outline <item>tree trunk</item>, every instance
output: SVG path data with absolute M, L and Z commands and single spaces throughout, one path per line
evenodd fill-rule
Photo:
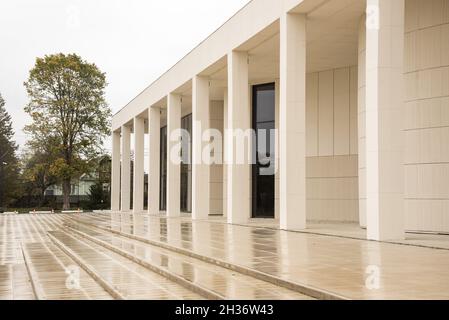
M 70 208 L 70 199 L 71 187 L 71 183 L 70 179 L 66 179 L 64 180 L 63 181 L 62 187 L 63 191 L 63 210 L 69 210 Z
M 40 199 L 39 198 L 39 203 L 38 207 L 42 207 L 44 203 L 45 199 L 45 189 L 41 188 Z

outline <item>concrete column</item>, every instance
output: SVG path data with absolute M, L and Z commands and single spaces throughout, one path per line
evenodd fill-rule
M 404 239 L 403 194 L 403 160 L 402 115 L 404 96 L 403 58 L 404 44 L 404 0 L 367 0 L 366 51 L 366 152 L 367 238 L 374 240 Z
M 122 137 L 121 142 L 122 142 L 122 146 L 121 165 L 122 163 L 121 172 L 121 211 L 129 211 L 130 209 L 130 165 L 130 128 L 127 126 L 121 126 L 121 133 Z
M 286 230 L 304 229 L 306 225 L 306 175 L 305 166 L 306 156 L 305 147 L 306 143 L 305 134 L 305 108 L 306 76 L 306 16 L 302 14 L 292 14 L 286 13 L 281 16 L 280 23 L 280 75 L 279 130 L 280 190 L 280 228 Z
M 209 190 L 209 165 L 202 160 L 203 143 L 202 138 L 203 130 L 206 130 L 210 128 L 209 101 L 209 82 L 207 78 L 198 76 L 193 77 L 192 104 L 192 163 L 192 219 L 206 219 L 209 214 L 209 205 L 210 201 Z
M 134 148 L 133 183 L 133 212 L 137 213 L 143 211 L 144 183 L 144 123 L 144 119 L 139 117 L 134 117 Z
M 149 214 L 159 214 L 160 203 L 160 109 L 155 107 L 150 107 L 148 111 L 149 121 L 149 126 L 148 130 L 149 134 L 149 165 L 148 188 L 148 210 Z
M 246 223 L 250 215 L 250 163 L 248 157 L 248 152 L 251 147 L 251 136 L 247 137 L 246 143 L 238 142 L 236 136 L 240 130 L 246 131 L 252 127 L 250 122 L 251 116 L 249 102 L 248 71 L 248 54 L 245 52 L 234 51 L 228 54 L 228 113 L 227 126 L 229 135 L 226 140 L 226 151 L 229 164 L 227 164 L 227 217 L 228 223 Z
M 222 164 L 223 172 L 223 216 L 226 217 L 227 215 L 227 164 L 226 166 L 227 158 L 226 148 L 227 138 L 227 134 L 226 136 L 228 121 L 228 89 L 226 88 L 224 89 L 223 98 L 223 166 Z
M 361 20 L 359 26 L 358 58 L 358 176 L 359 182 L 358 186 L 359 196 L 359 223 L 362 228 L 366 228 L 366 172 L 365 149 L 366 142 L 365 129 L 365 120 L 366 114 L 365 101 L 366 85 L 365 81 L 366 55 L 366 16 L 364 15 Z
M 181 139 L 180 131 L 181 125 L 181 95 L 171 93 L 168 95 L 167 116 L 167 161 L 167 216 L 175 217 L 180 216 L 180 169 L 181 159 L 180 155 L 181 147 L 180 143 Z
M 112 155 L 111 162 L 112 160 L 111 167 L 111 211 L 119 211 L 120 209 L 120 150 L 120 131 L 114 131 L 112 134 Z

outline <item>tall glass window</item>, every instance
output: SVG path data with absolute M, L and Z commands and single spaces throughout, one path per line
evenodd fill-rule
M 181 119 L 181 128 L 188 132 L 188 140 L 186 144 L 183 143 L 183 147 L 181 153 L 182 158 L 181 167 L 181 198 L 180 202 L 181 208 L 179 209 L 183 212 L 191 212 L 192 206 L 191 202 L 192 196 L 192 154 L 191 150 L 192 146 L 192 114 L 189 114 Z
M 275 87 L 274 83 L 253 86 L 253 129 L 256 130 L 256 138 L 253 142 L 253 146 L 256 153 L 256 160 L 252 167 L 252 216 L 256 218 L 274 218 L 275 200 L 275 152 L 274 148 L 275 110 Z
M 183 143 L 183 147 L 181 153 L 182 162 L 181 163 L 180 183 L 181 187 L 180 194 L 180 210 L 183 212 L 191 212 L 192 204 L 192 164 L 191 166 L 192 158 L 191 152 L 192 144 L 191 138 L 192 130 L 192 115 L 190 114 L 181 119 L 181 128 L 189 132 L 187 144 Z M 167 197 L 166 199 L 167 185 L 167 127 L 165 126 L 161 128 L 160 141 L 160 210 L 165 212 L 166 208 Z
M 166 211 L 166 206 L 167 198 L 166 200 L 167 184 L 167 127 L 165 126 L 160 129 L 160 187 L 160 211 Z

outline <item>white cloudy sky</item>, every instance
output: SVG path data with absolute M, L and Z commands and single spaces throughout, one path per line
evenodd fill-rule
M 0 92 L 5 100 L 7 110 L 12 116 L 17 142 L 22 146 L 27 138 L 21 129 L 29 120 L 23 109 L 27 101 L 27 97 L 23 84 L 33 66 L 36 57 L 58 52 L 79 54 L 86 60 L 96 63 L 102 71 L 106 72 L 109 85 L 107 89 L 107 100 L 113 111 L 117 111 L 138 93 L 246 4 L 249 0 L 0 0 Z

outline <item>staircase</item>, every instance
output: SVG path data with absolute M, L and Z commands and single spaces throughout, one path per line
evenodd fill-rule
M 24 257 L 37 299 L 160 299 L 183 300 L 189 299 L 238 300 L 244 299 L 281 300 L 339 299 L 340 297 L 309 287 L 287 282 L 256 270 L 235 265 L 210 257 L 197 254 L 185 246 L 176 246 L 169 244 L 162 239 L 158 240 L 143 238 L 102 225 L 100 216 L 89 215 L 94 219 L 85 220 L 79 218 L 83 215 L 67 216 L 60 228 L 48 231 L 47 236 L 50 242 L 27 243 L 22 246 Z M 67 288 L 68 268 L 76 271 L 80 279 L 78 288 Z

